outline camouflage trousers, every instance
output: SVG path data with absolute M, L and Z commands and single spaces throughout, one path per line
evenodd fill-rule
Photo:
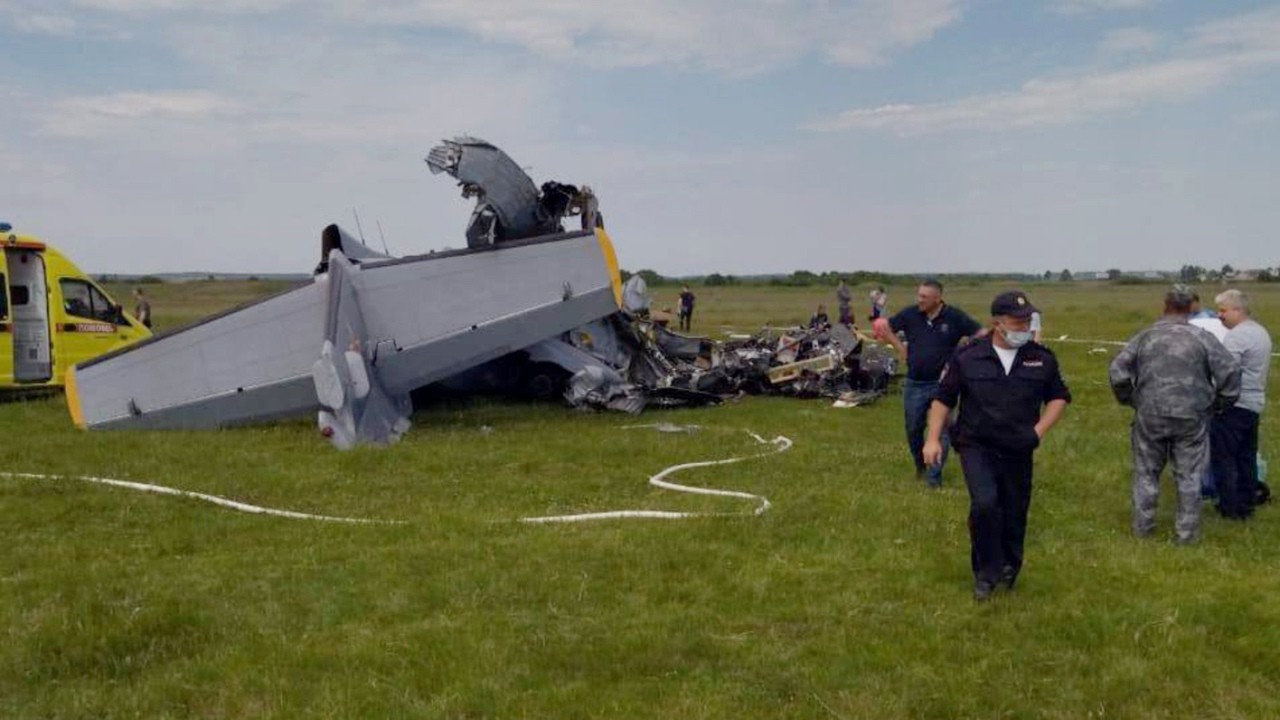
M 1208 466 L 1209 456 L 1208 424 L 1207 420 L 1163 417 L 1147 417 L 1140 414 L 1135 417 L 1131 431 L 1133 470 L 1132 498 L 1133 506 L 1133 533 L 1141 538 L 1153 534 L 1155 527 L 1160 475 L 1167 463 L 1172 462 L 1178 502 L 1175 523 L 1175 536 L 1179 542 L 1192 542 L 1198 537 L 1201 505 L 1201 481 Z

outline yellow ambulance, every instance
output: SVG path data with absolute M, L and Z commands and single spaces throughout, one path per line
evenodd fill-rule
M 128 313 L 59 251 L 35 238 L 16 233 L 8 223 L 0 222 L 0 320 L 0 391 L 62 387 L 67 370 L 77 364 L 150 336 L 151 332 Z

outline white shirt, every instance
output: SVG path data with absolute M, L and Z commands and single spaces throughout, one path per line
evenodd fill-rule
M 1213 334 L 1221 343 L 1225 340 L 1228 330 L 1219 318 L 1215 317 L 1209 318 L 1191 317 L 1188 322 Z
M 1004 368 L 1006 375 L 1010 373 L 1019 349 L 1009 348 L 1003 348 L 993 343 L 992 346 L 996 352 Z

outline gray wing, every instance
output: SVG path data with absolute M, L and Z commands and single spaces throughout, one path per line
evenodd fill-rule
M 311 371 L 326 337 L 341 342 L 362 334 L 361 351 L 380 386 L 391 398 L 617 311 L 613 276 L 602 240 L 590 232 L 574 232 L 476 250 L 458 251 L 350 266 L 344 277 L 358 302 L 363 331 L 326 333 L 331 303 L 325 282 L 314 283 L 143 342 L 76 367 L 69 375 L 68 400 L 77 423 L 89 428 L 213 428 L 304 415 L 321 409 Z

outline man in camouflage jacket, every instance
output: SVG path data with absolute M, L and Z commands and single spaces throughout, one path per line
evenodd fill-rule
M 1175 285 L 1165 296 L 1164 316 L 1149 328 L 1136 334 L 1110 365 L 1110 383 L 1117 400 L 1136 409 L 1131 434 L 1133 469 L 1133 533 L 1141 538 L 1151 535 L 1155 528 L 1159 476 L 1167 462 L 1173 461 L 1178 497 L 1174 536 L 1179 543 L 1192 543 L 1198 536 L 1200 505 L 1200 482 L 1208 463 L 1208 427 L 1210 417 L 1234 405 L 1241 392 L 1241 374 L 1238 362 L 1211 334 L 1187 322 L 1195 292 L 1184 285 Z

